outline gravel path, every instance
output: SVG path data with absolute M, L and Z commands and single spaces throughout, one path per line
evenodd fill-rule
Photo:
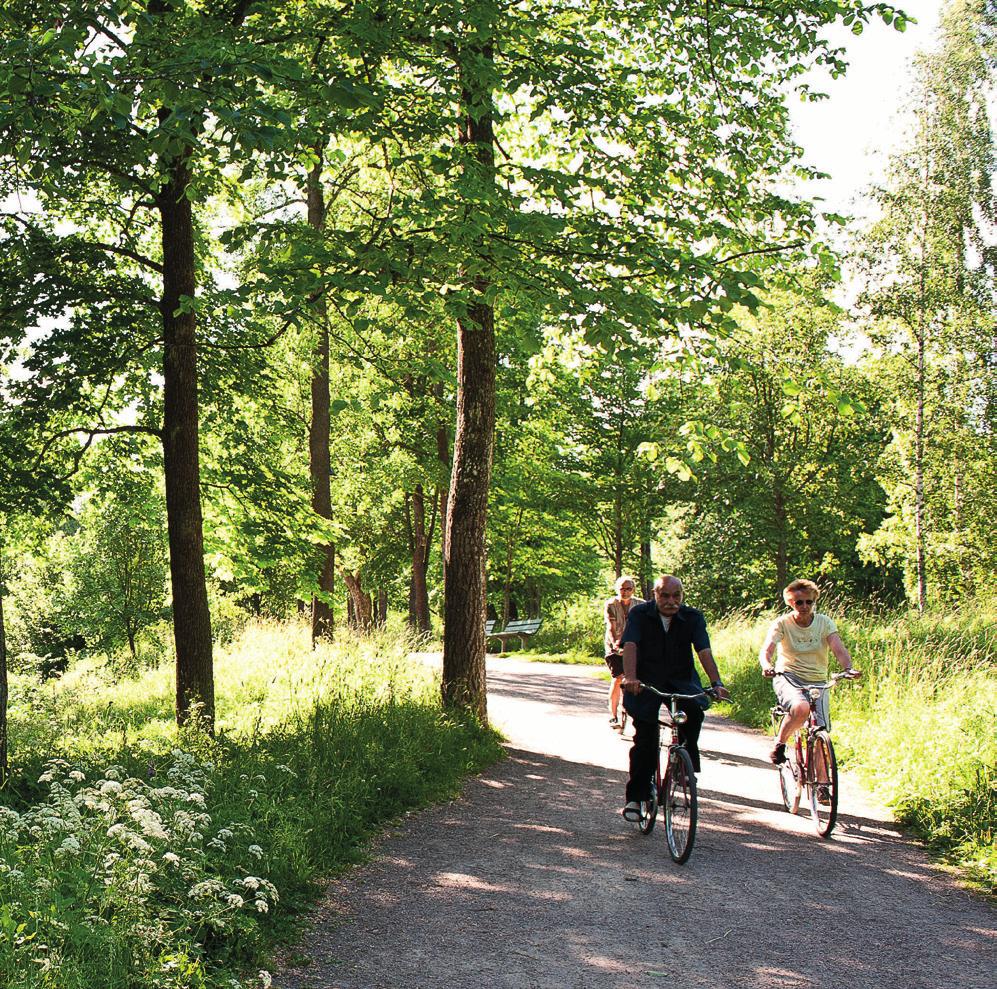
M 372 861 L 330 884 L 303 942 L 291 948 L 273 983 L 280 989 L 553 989 L 612 989 L 637 985 L 755 989 L 995 989 L 997 982 L 997 908 L 960 890 L 843 775 L 841 813 L 832 841 L 815 838 L 807 814 L 795 818 L 783 812 L 765 737 L 709 714 L 703 736 L 699 831 L 690 863 L 676 867 L 668 857 L 660 821 L 651 836 L 643 837 L 620 817 L 628 747 L 605 723 L 605 681 L 593 679 L 591 669 L 489 659 L 489 717 L 508 737 L 509 759 L 469 782 L 461 799 L 408 817 L 380 841 Z

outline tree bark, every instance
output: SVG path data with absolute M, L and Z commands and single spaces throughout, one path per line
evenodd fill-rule
M 357 629 L 364 632 L 369 632 L 373 626 L 373 617 L 370 597 L 362 588 L 360 570 L 355 575 L 344 569 L 343 578 L 349 592 L 353 618 Z
M 311 387 L 311 418 L 309 434 L 309 461 L 312 490 L 312 508 L 315 513 L 325 520 L 332 520 L 330 481 L 330 453 L 329 442 L 330 420 L 329 340 L 327 305 L 323 296 L 314 303 L 317 338 L 314 348 Z M 332 599 L 335 587 L 335 548 L 331 543 L 319 547 L 318 594 L 313 595 L 311 605 L 311 633 L 313 646 L 318 638 L 331 638 L 334 630 Z M 307 188 L 307 205 L 308 223 L 317 232 L 324 227 L 325 205 L 321 182 L 322 162 L 320 153 L 319 160 L 308 175 Z
M 412 560 L 411 583 L 411 613 L 410 622 L 415 630 L 424 634 L 429 633 L 431 629 L 427 581 L 427 572 L 430 547 L 426 526 L 425 497 L 422 485 L 417 483 L 410 497 L 411 513 L 411 554 Z
M 927 605 L 926 557 L 924 472 L 925 464 L 925 410 L 927 365 L 926 358 L 928 324 L 926 314 L 927 298 L 927 242 L 929 218 L 924 215 L 921 236 L 921 264 L 919 274 L 919 290 L 916 338 L 917 357 L 916 362 L 915 458 L 915 543 L 917 598 L 918 611 L 923 612 Z M 929 179 L 926 165 L 924 180 L 927 189 Z
M 478 274 L 469 286 L 471 298 L 464 316 L 458 320 L 457 415 L 445 537 L 444 574 L 445 587 L 442 695 L 444 706 L 467 710 L 484 722 L 487 718 L 484 621 L 486 597 L 486 527 L 495 424 L 496 368 L 494 309 L 488 298 L 491 285 L 485 274 Z M 464 171 L 485 197 L 495 185 L 495 154 L 489 69 L 494 57 L 489 40 L 470 44 L 466 66 L 461 66 L 463 87 L 459 141 L 472 155 Z
M 651 600 L 654 579 L 653 572 L 650 509 L 648 508 L 643 524 L 643 533 L 640 545 L 640 568 L 639 579 L 641 590 L 641 596 L 646 600 Z
M 0 787 L 6 783 L 9 771 L 8 750 L 8 666 L 3 603 L 6 592 L 2 534 L 0 532 Z
M 163 255 L 163 291 L 161 306 L 164 334 L 164 465 L 176 653 L 176 718 L 183 725 L 195 710 L 211 733 L 214 729 L 215 709 L 211 626 L 206 587 L 203 554 L 203 524 L 200 497 L 198 383 L 195 313 L 180 309 L 194 300 L 196 289 L 194 236 L 191 204 L 185 193 L 192 177 L 185 157 L 172 162 L 168 179 L 155 201 L 160 214 Z

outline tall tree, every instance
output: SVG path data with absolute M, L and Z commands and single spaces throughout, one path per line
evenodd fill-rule
M 126 2 L 65 8 L 57 3 L 6 3 L 0 35 L 3 63 L 11 67 L 0 82 L 0 137 L 6 150 L 1 163 L 19 189 L 34 191 L 48 217 L 21 214 L 7 224 L 8 236 L 17 238 L 34 298 L 10 287 L 26 331 L 46 314 L 72 317 L 35 342 L 28 366 L 38 374 L 35 385 L 50 392 L 33 405 L 37 412 L 47 403 L 74 409 L 76 422 L 54 438 L 142 431 L 159 436 L 163 446 L 171 573 L 175 613 L 177 718 L 182 722 L 196 709 L 212 729 L 214 708 L 211 627 L 205 581 L 200 480 L 198 365 L 199 292 L 204 288 L 202 247 L 194 207 L 217 188 L 228 163 L 297 141 L 285 113 L 266 100 L 262 79 L 294 72 L 268 38 L 278 15 L 267 6 L 242 1 L 213 6 L 153 0 L 146 6 Z M 140 382 L 151 370 L 148 354 L 160 352 L 161 410 L 147 403 L 137 424 L 122 422 L 113 411 L 148 389 Z M 159 311 L 158 326 L 148 319 L 150 303 Z M 84 315 L 103 329 L 99 340 Z M 133 374 L 129 393 L 119 385 Z
M 995 78 L 987 60 L 994 52 L 994 13 L 984 0 L 952 0 L 942 14 L 938 50 L 919 56 L 910 106 L 911 138 L 891 156 L 887 184 L 873 193 L 883 215 L 866 233 L 859 257 L 868 282 L 864 300 L 875 323 L 868 331 L 894 359 L 897 387 L 894 392 L 895 458 L 902 470 L 885 478 L 897 511 L 911 520 L 914 599 L 921 610 L 928 604 L 933 535 L 952 529 L 951 512 L 932 513 L 931 506 L 941 507 L 934 493 L 939 484 L 953 483 L 959 491 L 955 503 L 975 498 L 957 469 L 955 478 L 939 477 L 930 466 L 948 458 L 934 455 L 948 449 L 950 438 L 964 430 L 975 432 L 982 447 L 992 449 L 992 431 L 979 420 L 982 394 L 961 386 L 982 381 L 992 372 L 992 333 L 997 246 L 989 242 L 986 231 L 997 219 L 997 197 L 994 190 L 995 154 L 988 112 Z M 951 431 L 951 417 L 957 408 L 962 429 Z

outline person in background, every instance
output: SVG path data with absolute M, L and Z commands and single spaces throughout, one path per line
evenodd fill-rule
M 813 610 L 821 591 L 811 580 L 794 580 L 783 590 L 783 598 L 792 610 L 772 623 L 759 655 L 761 670 L 765 677 L 774 678 L 773 687 L 780 704 L 788 713 L 783 719 L 769 758 L 776 766 L 786 761 L 786 745 L 789 738 L 806 723 L 811 709 L 807 687 L 828 682 L 828 652 L 833 653 L 841 669 L 856 677 L 862 674 L 853 667 L 850 653 L 843 643 L 832 619 Z M 830 730 L 830 716 L 827 690 L 822 692 L 816 703 L 816 718 L 823 727 Z M 777 650 L 779 655 L 774 665 L 772 659 Z
M 714 660 L 703 612 L 683 604 L 684 592 L 681 580 L 669 574 L 658 578 L 654 586 L 654 600 L 631 608 L 622 640 L 624 707 L 634 720 L 635 729 L 634 742 L 630 752 L 630 770 L 623 816 L 630 821 L 639 820 L 641 803 L 649 798 L 651 781 L 658 755 L 659 731 L 658 712 L 663 699 L 649 691 L 643 691 L 644 681 L 661 691 L 689 694 L 701 693 L 703 689 L 695 668 L 695 656 L 708 677 L 715 696 L 721 699 L 729 698 Z M 706 696 L 693 700 L 680 700 L 677 705 L 689 718 L 678 730 L 697 773 L 700 769 L 699 737 L 708 703 Z
M 632 577 L 625 575 L 618 578 L 615 584 L 616 595 L 606 601 L 604 609 L 605 626 L 604 647 L 605 660 L 611 674 L 611 680 L 608 697 L 611 727 L 617 730 L 622 730 L 619 711 L 623 670 L 622 647 L 620 641 L 623 635 L 630 609 L 633 605 L 644 603 L 643 599 L 635 596 L 635 582 Z

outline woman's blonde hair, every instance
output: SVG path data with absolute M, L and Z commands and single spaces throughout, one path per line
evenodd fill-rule
M 792 582 L 783 590 L 783 596 L 785 603 L 790 607 L 792 598 L 796 592 L 803 590 L 811 593 L 815 602 L 820 597 L 820 589 L 814 582 L 806 579 L 800 579 Z
M 637 587 L 636 581 L 632 576 L 626 575 L 621 575 L 616 581 L 614 586 L 617 596 L 620 594 L 622 586 L 624 583 L 628 582 L 632 584 L 636 593 Z

